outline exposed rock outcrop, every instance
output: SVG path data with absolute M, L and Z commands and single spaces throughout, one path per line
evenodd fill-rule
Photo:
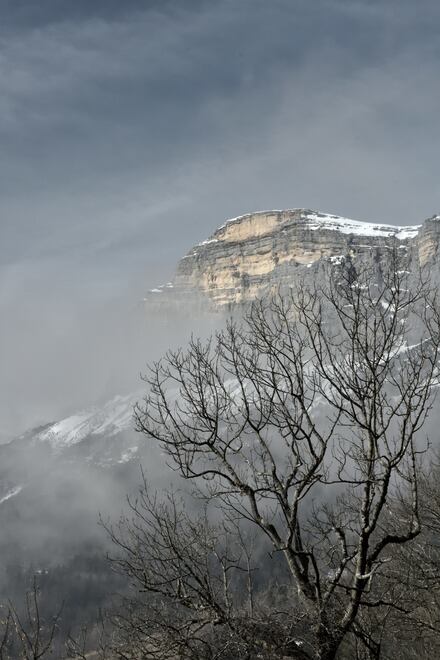
M 436 260 L 440 239 L 440 216 L 434 216 L 421 225 L 402 227 L 389 225 L 366 223 L 304 209 L 266 211 L 247 214 L 227 221 L 208 239 L 195 246 L 179 263 L 174 281 L 165 286 L 151 291 L 151 296 L 183 301 L 200 294 L 211 301 L 215 307 L 223 307 L 250 301 L 266 290 L 285 283 L 292 284 L 298 277 L 315 278 L 319 272 L 349 259 L 354 265 L 361 262 L 379 265 L 389 259 L 390 249 L 397 249 L 401 255 L 403 267 L 410 269 Z
M 418 252 L 418 257 L 420 265 L 423 266 L 429 263 L 437 263 L 440 269 L 440 264 L 438 264 L 438 253 L 440 242 L 440 215 L 434 215 L 434 216 L 426 220 L 422 226 L 416 238 L 414 247 Z

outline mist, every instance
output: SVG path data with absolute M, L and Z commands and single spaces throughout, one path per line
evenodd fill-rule
M 0 381 L 0 432 L 3 440 L 118 392 L 137 387 L 138 374 L 159 339 L 148 335 L 148 318 L 141 316 L 144 291 L 172 278 L 176 262 L 191 246 L 210 235 L 227 217 L 265 208 L 310 207 L 364 220 L 406 224 L 417 223 L 438 209 L 436 134 L 438 130 L 438 39 L 433 30 L 440 10 L 435 2 L 427 2 L 422 13 L 410 2 L 296 2 L 195 2 L 158 2 L 96 3 L 57 3 L 47 0 L 37 7 L 31 2 L 1 4 L 0 133 L 3 139 L 0 160 L 0 343 L 2 374 Z
M 188 500 L 188 511 L 197 511 L 197 504 L 158 446 L 129 425 L 106 434 L 92 433 L 62 447 L 40 440 L 50 424 L 91 409 L 98 412 L 116 397 L 125 397 L 129 407 L 146 393 L 141 374 L 170 347 L 185 346 L 190 335 L 208 336 L 225 322 L 223 313 L 203 314 L 146 303 L 148 291 L 172 280 L 178 262 L 194 245 L 208 238 L 225 220 L 251 211 L 305 207 L 366 221 L 399 225 L 418 224 L 440 210 L 438 178 L 440 4 L 429 0 L 420 5 L 408 0 L 239 0 L 1 0 L 0 9 L 0 473 L 0 595 L 20 602 L 35 573 L 42 582 L 48 616 L 66 599 L 63 627 L 94 623 L 99 609 L 108 605 L 111 591 L 128 585 L 114 582 L 105 558 L 112 546 L 99 518 L 112 525 L 129 512 L 127 497 L 136 498 L 144 474 L 152 492 L 173 489 Z M 426 436 L 436 445 L 437 415 L 434 410 L 418 439 L 423 447 Z M 259 548 L 269 572 L 264 542 Z

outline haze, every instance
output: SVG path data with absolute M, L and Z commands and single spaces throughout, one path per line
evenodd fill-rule
M 227 217 L 258 209 L 304 207 L 338 213 L 361 220 L 414 225 L 439 210 L 438 161 L 440 38 L 436 29 L 440 16 L 440 5 L 433 1 L 279 0 L 159 0 L 40 0 L 0 0 L 0 365 L 0 435 L 4 440 L 35 424 L 57 418 L 114 392 L 138 387 L 138 374 L 159 338 L 150 334 L 141 303 L 145 290 L 171 278 L 178 259 L 195 243 L 207 237 Z

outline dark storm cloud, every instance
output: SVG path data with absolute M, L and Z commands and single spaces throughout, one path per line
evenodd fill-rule
M 164 11 L 176 5 L 176 0 L 122 0 L 85 0 L 44 0 L 40 2 L 33 2 L 33 0 L 2 0 L 0 11 L 3 27 L 29 27 L 33 28 L 66 21 L 83 21 L 103 17 L 107 20 L 118 20 L 127 15 L 137 11 L 156 10 Z M 203 0 L 186 0 L 186 7 L 197 7 L 203 4 Z
M 256 209 L 308 206 L 361 219 L 414 224 L 439 209 L 437 164 L 440 90 L 438 84 L 440 7 L 437 2 L 310 0 L 124 1 L 0 0 L 0 286 L 2 366 L 7 375 L 1 386 L 3 419 L 23 426 L 37 418 L 38 401 L 51 399 L 61 368 L 70 380 L 72 389 L 82 388 L 84 400 L 99 394 L 99 378 L 91 388 L 84 384 L 89 354 L 114 322 L 116 301 L 137 301 L 145 289 L 171 276 L 177 259 L 195 242 L 207 237 L 225 217 Z M 27 369 L 43 374 L 36 400 L 34 376 L 32 389 L 23 376 Z M 100 367 L 105 381 L 105 359 Z

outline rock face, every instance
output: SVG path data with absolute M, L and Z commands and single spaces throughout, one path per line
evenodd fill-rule
M 366 223 L 304 209 L 278 211 L 266 211 L 247 214 L 227 221 L 208 239 L 195 246 L 179 263 L 174 281 L 163 287 L 151 291 L 151 296 L 169 298 L 170 293 L 175 300 L 188 299 L 198 293 L 204 298 L 208 297 L 214 307 L 223 308 L 250 301 L 265 291 L 284 283 L 291 284 L 299 277 L 312 278 L 319 272 L 349 259 L 354 265 L 362 263 L 379 265 L 389 259 L 390 249 L 397 249 L 402 258 L 403 267 L 410 269 L 436 261 L 440 239 L 440 216 L 434 216 L 421 225 L 402 227 L 389 225 Z
M 440 270 L 439 255 L 438 253 L 440 244 L 440 215 L 435 215 L 425 221 L 420 230 L 414 243 L 414 249 L 417 250 L 419 263 L 423 266 L 429 263 L 436 264 Z

